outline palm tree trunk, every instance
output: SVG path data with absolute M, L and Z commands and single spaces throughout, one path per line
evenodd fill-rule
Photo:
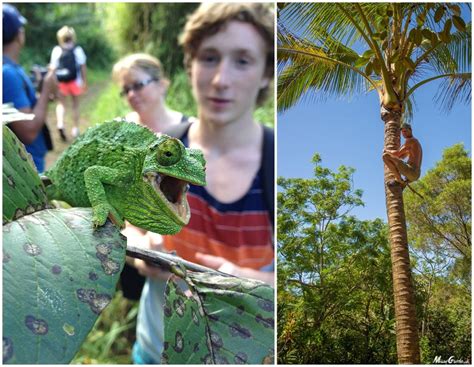
M 411 275 L 411 271 L 408 247 L 406 223 L 403 200 L 403 192 L 401 186 L 388 187 L 386 183 L 394 177 L 385 166 L 384 175 L 386 202 L 390 241 L 394 298 L 396 323 L 397 352 L 399 364 L 420 364 L 420 358 L 418 331 L 416 316 L 414 290 Z M 384 143 L 385 149 L 398 150 L 400 146 L 400 133 L 401 111 L 388 111 L 382 108 L 382 118 L 385 122 Z

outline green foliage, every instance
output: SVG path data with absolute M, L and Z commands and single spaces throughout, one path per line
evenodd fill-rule
M 188 15 L 197 7 L 198 3 L 108 3 L 98 5 L 102 8 L 106 18 L 108 33 L 117 50 L 120 55 L 137 52 L 147 52 L 158 58 L 163 63 L 165 74 L 172 78 L 175 74 L 183 69 L 183 50 L 178 46 L 178 37 L 182 30 Z
M 352 189 L 351 178 L 354 170 L 343 166 L 335 173 L 321 166 L 319 155 L 313 157 L 314 169 L 314 178 L 309 179 L 291 178 L 278 178 L 281 189 L 278 195 L 278 246 L 279 252 L 278 285 L 278 363 L 326 364 L 337 363 L 392 363 L 396 361 L 395 344 L 393 339 L 394 327 L 393 297 L 391 289 L 390 255 L 385 224 L 381 220 L 360 221 L 348 214 L 354 206 L 362 205 L 361 191 Z
M 4 211 L 3 242 L 3 340 L 4 346 L 3 363 L 34 364 L 68 363 L 74 356 L 99 315 L 111 300 L 121 270 L 124 263 L 126 242 L 115 227 L 110 222 L 98 229 L 93 229 L 90 209 L 52 209 L 31 158 L 26 152 L 24 147 L 9 128 L 3 125 L 3 181 L 5 188 L 3 194 Z
M 471 209 L 471 159 L 461 143 L 445 149 L 442 159 L 423 177 L 412 185 L 423 197 L 423 199 L 408 191 L 405 196 L 406 213 L 409 235 L 412 240 L 415 276 L 419 298 L 419 318 L 421 322 L 421 341 L 422 363 L 432 363 L 435 357 L 440 356 L 446 361 L 452 355 L 458 360 L 467 360 L 471 354 L 471 230 L 472 226 Z
M 125 100 L 119 96 L 120 91 L 117 85 L 109 81 L 98 97 L 90 107 L 90 116 L 89 120 L 92 126 L 101 121 L 106 121 L 118 117 L 125 116 L 130 110 Z
M 197 116 L 197 111 L 196 104 L 194 99 L 189 81 L 187 74 L 183 71 L 176 73 L 173 78 L 166 97 L 166 104 L 171 108 L 183 113 L 188 116 Z
M 446 361 L 451 355 L 457 360 L 467 361 L 470 362 L 471 350 L 471 297 L 460 287 L 445 280 L 438 276 L 433 285 L 433 294 L 427 307 L 422 320 L 423 324 L 421 349 L 422 363 L 433 363 L 436 356 L 440 356 Z
M 406 214 L 408 224 L 409 234 L 414 246 L 427 252 L 439 251 L 455 260 L 450 266 L 453 279 L 462 279 L 470 284 L 471 274 L 471 235 L 472 229 L 471 206 L 471 159 L 461 143 L 444 150 L 442 160 L 423 177 L 411 186 L 422 195 L 423 199 L 411 192 L 407 192 L 405 196 Z
M 381 220 L 361 221 L 349 215 L 351 207 L 362 204 L 360 193 L 350 187 L 352 170 L 341 166 L 337 174 L 321 167 L 319 155 L 314 155 L 314 177 L 310 179 L 290 178 L 279 178 L 278 210 L 278 362 L 290 364 L 375 363 L 396 363 L 395 324 L 391 272 L 390 250 L 387 241 L 387 227 Z M 417 317 L 420 321 L 421 355 L 422 363 L 432 363 L 437 355 L 446 360 L 452 355 L 457 360 L 469 361 L 471 353 L 471 308 L 470 251 L 470 231 L 471 201 L 470 197 L 471 161 L 461 143 L 445 150 L 442 160 L 424 177 L 413 185 L 425 198 L 406 192 L 407 217 L 410 230 L 409 238 L 413 238 L 412 259 L 416 295 Z M 461 236 L 465 227 L 469 236 Z M 456 226 L 450 222 L 461 224 L 463 219 L 466 223 Z M 458 271 L 462 263 L 464 272 Z M 454 192 L 458 194 L 454 197 L 449 197 Z M 466 256 L 459 252 L 461 247 Z
M 163 355 L 163 362 L 173 364 L 254 364 L 273 363 L 274 353 L 274 314 L 273 289 L 262 282 L 219 275 L 212 273 L 198 273 L 186 272 L 184 278 L 192 293 L 192 297 L 188 298 L 172 278 L 168 281 L 166 291 L 167 299 L 164 307 L 165 321 L 165 345 Z
M 28 20 L 26 27 L 26 46 L 20 54 L 20 62 L 27 70 L 34 64 L 45 65 L 49 63 L 52 48 L 57 44 L 56 32 L 64 25 L 72 26 L 76 30 L 77 42 L 84 50 L 88 58 L 87 62 L 88 66 L 99 68 L 107 66 L 116 58 L 104 31 L 102 22 L 103 16 L 96 4 L 60 3 L 16 3 L 15 5 L 18 9 Z
M 115 286 L 124 262 L 126 242 L 111 223 L 94 231 L 91 222 L 91 211 L 87 209 L 51 209 L 37 212 L 23 217 L 4 226 L 3 231 L 4 248 L 3 275 L 4 284 L 3 293 L 3 336 L 8 346 L 6 354 L 4 349 L 4 363 L 37 364 L 68 363 L 76 353 L 100 313 L 109 303 L 115 291 Z M 67 242 L 67 252 L 64 246 Z
M 45 191 L 33 163 L 31 156 L 26 150 L 24 146 L 5 124 L 3 126 L 3 211 L 3 219 L 4 223 L 22 217 L 26 214 L 32 214 L 33 212 L 48 208 L 49 206 Z
M 71 364 L 130 364 L 133 344 L 135 337 L 136 318 L 138 311 L 138 302 L 134 301 L 130 301 L 123 297 L 122 292 L 118 290 L 109 305 L 100 316 L 96 323 L 73 360 Z

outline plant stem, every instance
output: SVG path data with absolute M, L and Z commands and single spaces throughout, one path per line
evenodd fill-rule
M 168 253 L 146 249 L 145 249 L 130 245 L 127 245 L 126 254 L 128 256 L 146 261 L 148 263 L 174 273 L 173 268 L 175 266 L 182 265 L 188 270 L 196 272 L 215 273 L 222 276 L 231 277 L 232 275 L 228 274 L 209 268 L 187 261 L 175 255 Z

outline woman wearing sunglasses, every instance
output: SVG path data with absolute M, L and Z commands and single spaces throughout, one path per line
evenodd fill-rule
M 133 111 L 124 116 L 128 121 L 143 125 L 156 133 L 167 130 L 174 125 L 189 121 L 188 117 L 177 111 L 172 110 L 165 105 L 166 92 L 170 81 L 164 77 L 160 61 L 151 55 L 140 53 L 125 56 L 114 65 L 112 73 L 113 78 L 118 84 L 121 90 L 120 95 L 126 99 Z M 121 277 L 121 283 L 124 296 L 130 299 L 138 300 L 145 281 L 144 276 L 166 279 L 168 275 L 156 267 L 151 266 L 139 259 L 127 257 L 127 263 Z M 158 234 L 144 231 L 127 223 L 123 234 L 127 236 L 128 241 L 134 245 L 149 249 L 160 250 L 162 245 L 162 237 Z
M 113 78 L 118 84 L 121 90 L 120 95 L 126 99 L 133 111 L 126 116 L 127 120 L 144 125 L 155 132 L 161 132 L 167 129 L 172 125 L 177 124 L 188 119 L 182 113 L 172 110 L 165 105 L 166 92 L 169 85 L 169 80 L 164 77 L 160 61 L 154 57 L 150 55 L 142 53 L 138 53 L 124 57 L 115 64 L 113 68 Z

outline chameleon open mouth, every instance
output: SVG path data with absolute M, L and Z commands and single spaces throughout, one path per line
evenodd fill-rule
M 186 198 L 186 194 L 189 188 L 189 183 L 186 181 L 162 174 L 154 172 L 148 172 L 144 175 L 144 179 L 153 187 L 155 191 L 163 200 L 175 215 L 186 225 L 189 221 L 190 213 L 188 204 Z

